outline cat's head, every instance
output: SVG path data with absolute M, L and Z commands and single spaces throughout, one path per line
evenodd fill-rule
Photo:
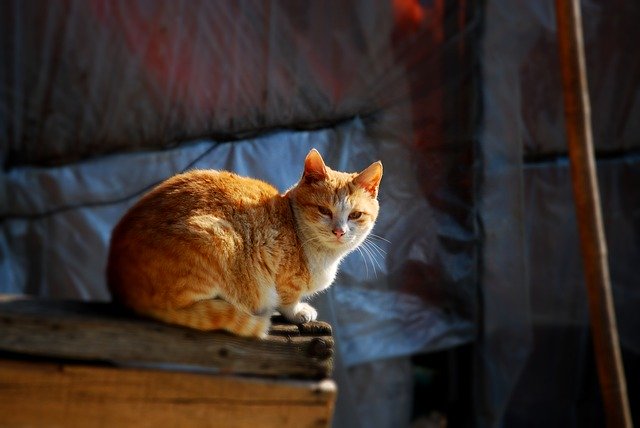
M 371 230 L 378 216 L 379 206 L 377 199 L 378 191 L 383 169 L 381 162 L 375 162 L 358 174 L 335 171 L 326 166 L 321 155 L 313 148 L 306 157 L 302 177 L 298 183 L 287 194 L 291 200 L 298 228 L 301 233 L 304 245 L 339 252 L 350 252 L 365 239 Z

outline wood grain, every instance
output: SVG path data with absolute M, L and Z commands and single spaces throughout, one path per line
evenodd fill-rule
M 187 373 L 60 364 L 19 362 L 0 359 L 0 425 L 16 427 L 36 426 L 59 427 L 154 427 L 163 426 L 186 427 L 277 427 L 281 428 L 326 427 L 330 425 L 336 393 L 335 384 L 331 381 L 273 381 Z
M 165 324 L 138 317 L 113 304 L 33 299 L 10 299 L 5 296 L 0 302 L 0 352 L 74 360 L 143 364 L 173 364 L 177 366 L 192 366 L 216 372 L 305 379 L 322 379 L 331 375 L 334 344 L 329 325 L 320 321 L 299 326 L 285 323 L 281 317 L 273 317 L 274 324 L 269 337 L 264 340 L 247 339 L 222 332 L 203 332 Z

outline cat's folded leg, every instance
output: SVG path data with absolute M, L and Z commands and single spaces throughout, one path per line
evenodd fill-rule
M 310 305 L 306 303 L 302 302 L 296 302 L 290 305 L 281 305 L 278 309 L 281 314 L 288 320 L 293 323 L 302 324 L 308 322 L 317 320 L 317 311 Z
M 248 313 L 221 299 L 209 299 L 199 301 L 182 308 L 140 308 L 136 310 L 140 313 L 172 324 L 180 325 L 204 331 L 217 330 L 225 330 L 240 336 L 262 338 L 267 336 L 271 324 L 270 313 L 261 316 Z

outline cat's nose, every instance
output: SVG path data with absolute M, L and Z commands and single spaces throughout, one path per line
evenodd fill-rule
M 343 229 L 341 228 L 334 228 L 332 231 L 334 235 L 338 238 L 341 238 L 345 233 Z

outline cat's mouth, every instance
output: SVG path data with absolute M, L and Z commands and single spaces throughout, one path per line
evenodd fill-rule
M 325 238 L 325 245 L 333 249 L 343 249 L 350 246 L 353 242 L 353 237 L 349 237 L 343 236 L 339 237 L 335 236 Z

